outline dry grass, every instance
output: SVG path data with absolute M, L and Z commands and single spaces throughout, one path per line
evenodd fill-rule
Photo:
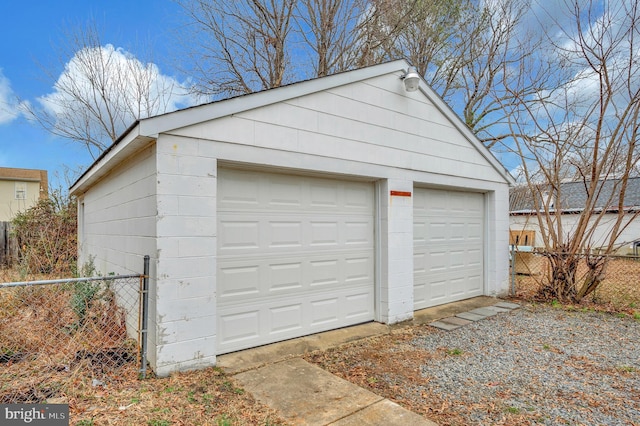
M 88 306 L 82 322 L 72 307 L 73 286 L 67 285 L 6 288 L 0 290 L 0 403 L 69 403 L 72 425 L 86 425 L 123 424 L 130 425 L 262 425 L 285 424 L 274 411 L 257 402 L 236 385 L 232 377 L 228 377 L 216 368 L 173 375 L 169 378 L 140 380 L 138 376 L 139 361 L 136 341 L 127 337 L 124 312 L 118 307 L 108 291 L 98 292 L 94 302 Z M 3 283 L 16 273 L 4 271 Z

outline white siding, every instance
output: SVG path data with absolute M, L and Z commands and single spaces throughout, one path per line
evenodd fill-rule
M 409 97 L 400 87 L 384 87 L 398 81 L 387 76 L 370 81 L 355 83 L 283 102 L 258 108 L 219 119 L 172 131 L 171 134 L 234 143 L 233 147 L 227 146 L 219 152 L 219 158 L 243 162 L 242 144 L 267 149 L 268 153 L 261 154 L 262 162 L 283 166 L 277 152 L 284 151 L 287 158 L 310 156 L 357 163 L 362 167 L 381 166 L 497 182 L 504 180 L 486 159 L 453 125 L 449 120 L 420 94 Z
M 592 217 L 589 221 L 589 228 L 595 227 L 591 241 L 591 247 L 596 248 L 607 245 L 611 234 L 612 228 L 617 218 L 617 214 L 605 214 L 599 221 L 596 228 L 596 222 L 599 216 Z M 619 254 L 634 253 L 630 243 L 634 241 L 640 240 L 640 220 L 633 214 L 626 214 L 623 220 L 623 225 L 632 222 L 621 233 L 615 243 L 620 246 Z M 544 247 L 544 242 L 538 226 L 538 220 L 537 216 L 518 215 L 514 216 L 510 216 L 510 230 L 532 230 L 536 232 L 535 239 L 535 247 Z M 575 232 L 580 215 L 560 215 L 565 235 Z M 553 221 L 558 220 L 554 216 Z

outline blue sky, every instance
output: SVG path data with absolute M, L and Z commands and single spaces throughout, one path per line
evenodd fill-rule
M 56 44 L 60 42 L 65 29 L 82 25 L 93 18 L 102 31 L 102 42 L 126 49 L 135 55 L 130 49 L 143 43 L 152 47 L 154 62 L 159 65 L 161 72 L 171 73 L 173 67 L 163 61 L 163 54 L 172 44 L 172 32 L 180 14 L 180 7 L 171 0 L 62 0 L 10 1 L 4 0 L 0 17 L 0 167 L 36 168 L 48 170 L 52 185 L 66 185 L 63 179 L 58 181 L 56 174 L 62 176 L 65 166 L 72 169 L 85 168 L 93 162 L 85 148 L 78 144 L 52 136 L 35 124 L 31 123 L 17 111 L 18 100 L 37 104 L 37 99 L 52 92 L 53 81 L 45 79 L 41 66 L 61 68 L 53 72 L 57 75 L 62 72 L 62 66 L 56 54 Z

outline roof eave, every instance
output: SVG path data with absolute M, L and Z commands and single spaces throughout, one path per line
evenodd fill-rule
M 504 179 L 508 182 L 509 186 L 516 186 L 516 180 L 483 143 L 477 137 L 452 109 L 425 81 L 421 79 L 419 88 L 422 93 L 430 100 L 439 111 L 447 117 L 460 133 L 462 133 L 465 137 L 478 151 L 495 169 Z
M 155 138 L 153 138 L 140 134 L 140 122 L 136 121 L 106 150 L 97 158 L 94 162 L 76 181 L 69 189 L 70 195 L 77 196 L 81 194 L 91 185 L 106 175 L 122 161 L 146 145 Z

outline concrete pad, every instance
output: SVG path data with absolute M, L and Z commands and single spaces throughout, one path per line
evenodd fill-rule
M 259 401 L 275 409 L 286 419 L 297 425 L 326 425 L 344 418 L 373 404 L 383 400 L 383 398 L 338 377 L 326 371 L 299 358 L 294 358 L 253 370 L 238 374 L 234 376 L 240 386 L 250 393 Z
M 457 317 L 449 317 L 439 320 L 442 322 L 460 326 L 464 326 L 470 324 L 472 321 L 465 319 Z
M 392 425 L 415 426 L 437 426 L 437 424 L 419 415 L 405 409 L 399 405 L 391 401 L 384 399 L 350 416 L 337 421 L 331 424 L 331 426 L 365 426 Z
M 430 326 L 441 329 L 447 331 L 455 330 L 456 329 L 462 327 L 459 325 L 457 325 L 440 321 L 436 321 L 429 324 Z
M 486 317 L 490 317 L 495 315 L 498 313 L 494 310 L 490 309 L 487 307 L 484 307 L 480 308 L 474 309 L 468 312 Z
M 371 322 L 307 336 L 227 354 L 216 356 L 216 366 L 222 369 L 228 374 L 232 374 L 253 369 L 271 363 L 277 362 L 317 350 L 324 350 L 350 342 L 369 337 L 388 334 L 392 331 L 389 326 L 381 323 Z
M 519 304 L 503 301 L 500 302 L 495 304 L 494 306 L 496 307 L 503 308 L 511 310 L 517 309 L 521 307 Z
M 487 317 L 486 316 L 472 313 L 470 312 L 462 312 L 464 313 L 457 314 L 456 317 L 464 319 L 475 322 L 483 319 Z

